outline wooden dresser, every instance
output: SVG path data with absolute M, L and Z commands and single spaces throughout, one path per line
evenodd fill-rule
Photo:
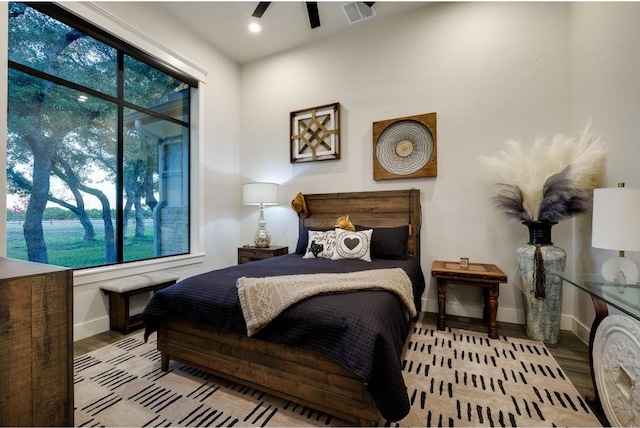
M 73 275 L 71 270 L 52 266 L 8 259 L 0 258 L 0 426 L 73 426 L 73 358 L 72 307 Z

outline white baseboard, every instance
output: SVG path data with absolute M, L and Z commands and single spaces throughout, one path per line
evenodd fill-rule
M 459 301 L 447 301 L 445 310 L 446 314 L 474 318 L 483 318 L 482 308 L 475 304 L 464 304 Z M 497 319 L 500 321 L 518 324 L 524 324 L 524 316 L 522 311 L 509 308 L 502 308 L 498 307 Z M 423 311 L 437 313 L 439 312 L 437 299 L 428 299 L 422 298 L 422 307 Z
M 109 330 L 109 316 L 102 317 L 74 325 L 73 332 L 74 341 L 80 340 Z M 446 313 L 451 315 L 475 318 L 482 318 L 482 308 L 477 305 L 467 305 L 456 302 L 447 303 Z M 571 316 L 563 315 L 561 321 L 561 328 L 564 330 L 569 330 L 575 333 L 583 342 L 589 344 L 590 327 L 586 326 Z M 497 317 L 499 321 L 520 324 L 524 324 L 524 316 L 521 310 L 511 309 L 499 309 Z M 422 310 L 426 312 L 438 313 L 438 308 L 437 301 L 422 298 Z
M 578 338 L 586 344 L 589 344 L 590 332 L 591 332 L 590 327 L 585 325 L 581 322 L 573 317 L 571 317 L 571 328 L 568 328 L 578 336 Z
M 476 304 L 464 304 L 458 301 L 447 302 L 446 307 L 446 313 L 451 315 L 481 319 L 483 315 L 482 308 Z M 562 315 L 561 320 L 561 329 L 571 331 L 586 344 L 589 344 L 590 327 L 586 326 L 570 315 Z M 508 308 L 504 309 L 499 307 L 497 317 L 498 321 L 520 324 L 524 325 L 524 315 L 523 310 Z M 422 310 L 428 312 L 439 313 L 438 304 L 437 299 L 430 299 L 422 298 Z
M 109 330 L 109 317 L 107 316 L 102 317 L 77 324 L 74 324 L 73 331 L 73 340 L 76 341 L 101 333 Z

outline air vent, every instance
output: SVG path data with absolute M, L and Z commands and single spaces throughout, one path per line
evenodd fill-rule
M 375 10 L 363 2 L 350 2 L 352 3 L 343 4 L 342 7 L 345 14 L 350 24 L 353 24 L 361 21 L 375 16 Z

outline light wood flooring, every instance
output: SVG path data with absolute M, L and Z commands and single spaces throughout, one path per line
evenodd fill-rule
M 562 330 L 558 344 L 545 344 L 560 366 L 582 396 L 593 397 L 593 387 L 590 374 L 588 346 L 581 341 L 573 332 Z M 114 331 L 108 331 L 91 337 L 74 342 L 74 357 L 87 353 L 119 340 L 127 336 Z M 447 315 L 447 326 L 467 330 L 485 332 L 486 327 L 481 320 L 465 317 Z M 523 324 L 498 322 L 498 334 L 506 336 L 521 338 L 527 338 Z M 428 323 L 436 326 L 437 314 L 425 312 L 420 316 Z

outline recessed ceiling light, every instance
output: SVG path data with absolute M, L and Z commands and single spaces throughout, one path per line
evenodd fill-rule
M 255 33 L 259 33 L 261 30 L 261 26 L 256 22 L 251 22 L 248 27 L 251 32 Z

